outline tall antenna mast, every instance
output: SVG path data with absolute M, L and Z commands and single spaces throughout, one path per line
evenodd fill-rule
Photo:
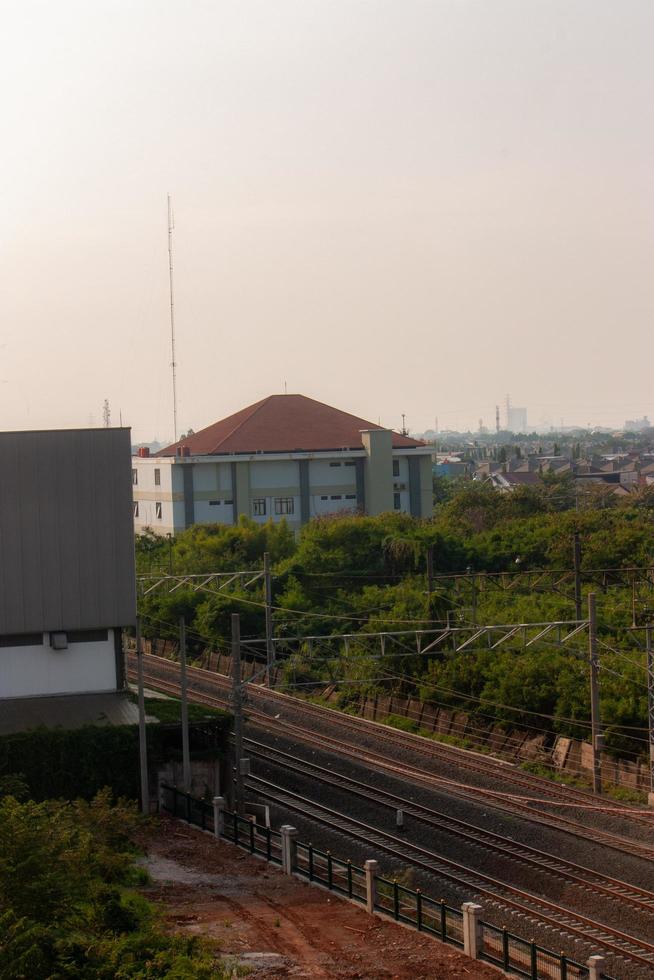
M 175 347 L 174 295 L 173 282 L 173 254 L 172 243 L 174 224 L 174 220 L 170 194 L 167 195 L 168 215 L 168 237 L 169 271 L 170 315 L 171 341 L 171 352 L 172 358 L 171 362 L 172 376 L 173 406 L 174 438 L 174 442 L 177 442 L 177 435 L 178 431 L 177 422 L 176 362 Z

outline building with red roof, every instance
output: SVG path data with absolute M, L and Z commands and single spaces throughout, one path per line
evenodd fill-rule
M 236 523 L 242 513 L 259 522 L 285 520 L 296 528 L 317 516 L 347 511 L 372 514 L 395 510 L 426 518 L 432 514 L 431 446 L 299 394 L 272 395 L 165 448 L 152 456 L 144 449 L 133 460 L 134 519 L 137 532 L 148 527 L 163 534 L 178 532 L 195 523 Z

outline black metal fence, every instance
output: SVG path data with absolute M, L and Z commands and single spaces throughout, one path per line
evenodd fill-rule
M 556 953 L 482 920 L 480 958 L 500 967 L 506 972 L 534 980 L 588 980 L 589 968 L 562 953 Z M 377 875 L 374 907 L 378 911 L 456 947 L 464 948 L 464 915 L 462 911 L 425 895 L 418 889 L 412 889 L 398 882 Z M 293 872 L 363 905 L 367 902 L 366 870 L 298 840 L 295 844 Z M 282 865 L 282 834 L 230 811 L 223 810 L 221 836 L 240 847 L 277 865 Z M 216 833 L 213 805 L 166 784 L 161 785 L 162 809 L 205 830 Z M 615 980 L 607 974 L 602 974 L 603 980 Z

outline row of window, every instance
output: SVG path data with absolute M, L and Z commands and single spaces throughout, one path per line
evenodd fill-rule
M 154 486 L 161 486 L 161 473 L 160 468 L 154 468 Z M 132 470 L 132 482 L 134 486 L 138 486 L 138 471 L 135 467 Z
M 158 501 L 159 502 L 155 502 L 155 518 L 161 520 L 162 518 L 162 503 Z M 134 500 L 133 505 L 133 515 L 135 519 L 139 519 L 139 502 Z
M 274 515 L 291 515 L 295 513 L 294 506 L 295 502 L 293 497 L 273 498 Z M 267 503 L 266 498 L 255 498 L 252 503 L 253 516 L 267 516 Z M 356 494 L 335 494 L 331 495 L 321 495 L 321 501 L 331 500 L 335 501 L 346 500 L 356 500 Z M 401 495 L 398 491 L 393 494 L 395 510 L 401 510 Z M 228 499 L 224 500 L 212 500 L 208 502 L 210 506 L 223 504 L 228 505 L 233 505 L 233 500 Z M 162 520 L 162 503 L 158 501 L 155 504 L 155 519 Z M 135 519 L 139 519 L 139 501 L 133 501 L 133 514 Z
M 49 633 L 51 645 L 55 645 L 56 640 L 57 648 L 62 649 L 69 644 L 95 642 L 106 642 L 108 638 L 108 629 L 103 629 L 77 630 L 54 632 Z M 0 648 L 23 646 L 43 646 L 44 636 L 42 632 L 37 633 L 17 634 L 6 634 L 0 635 Z
M 400 463 L 399 459 L 393 459 L 392 464 L 393 477 L 399 477 L 400 473 Z M 343 463 L 339 461 L 329 462 L 330 467 L 352 466 L 356 465 L 355 461 L 346 461 Z M 161 472 L 159 468 L 154 468 L 154 486 L 161 486 Z M 132 481 L 134 486 L 138 486 L 138 470 L 134 467 L 132 470 Z

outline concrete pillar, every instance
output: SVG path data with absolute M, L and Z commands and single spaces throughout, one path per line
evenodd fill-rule
M 421 506 L 422 505 L 420 467 L 420 457 L 408 457 L 409 491 L 410 512 L 412 516 L 419 518 L 422 517 Z
M 431 455 L 426 455 L 419 456 L 420 486 L 421 503 L 420 508 L 422 518 L 429 518 L 433 516 L 433 491 L 432 468 L 432 460 Z
M 392 431 L 385 429 L 361 430 L 361 439 L 366 453 L 365 464 L 364 488 L 365 494 L 365 513 L 373 516 L 393 510 L 392 442 Z
M 375 859 L 370 859 L 365 862 L 364 866 L 366 885 L 366 909 L 369 914 L 373 914 L 375 908 L 377 891 L 376 880 L 378 869 L 378 863 Z
M 355 461 L 356 489 L 356 495 L 357 509 L 362 514 L 366 512 L 365 481 L 365 460 L 358 457 Z
M 310 518 L 310 490 L 309 459 L 298 460 L 300 498 L 300 520 L 303 525 L 309 522 Z
M 226 802 L 224 797 L 220 796 L 215 796 L 213 799 L 214 833 L 216 839 L 219 839 L 224 832 L 224 810 Z
M 233 504 L 233 521 L 234 525 L 238 524 L 239 515 L 244 514 L 249 517 L 250 515 L 250 477 L 249 462 L 243 461 L 231 463 L 231 489 Z
M 479 958 L 483 944 L 481 922 L 482 906 L 471 902 L 462 903 L 463 921 L 463 929 L 464 951 L 470 958 L 475 959 Z
M 292 875 L 296 862 L 296 841 L 298 834 L 298 830 L 290 825 L 282 825 L 280 828 L 281 838 L 282 860 L 282 869 L 284 874 L 288 875 Z
M 194 464 L 189 462 L 183 462 L 182 474 L 183 474 L 184 512 L 185 528 L 192 526 L 195 522 L 194 493 Z M 182 461 L 185 458 L 181 457 Z
M 587 965 L 589 972 L 588 980 L 600 980 L 606 964 L 606 961 L 604 957 L 600 955 L 592 955 L 587 962 Z

